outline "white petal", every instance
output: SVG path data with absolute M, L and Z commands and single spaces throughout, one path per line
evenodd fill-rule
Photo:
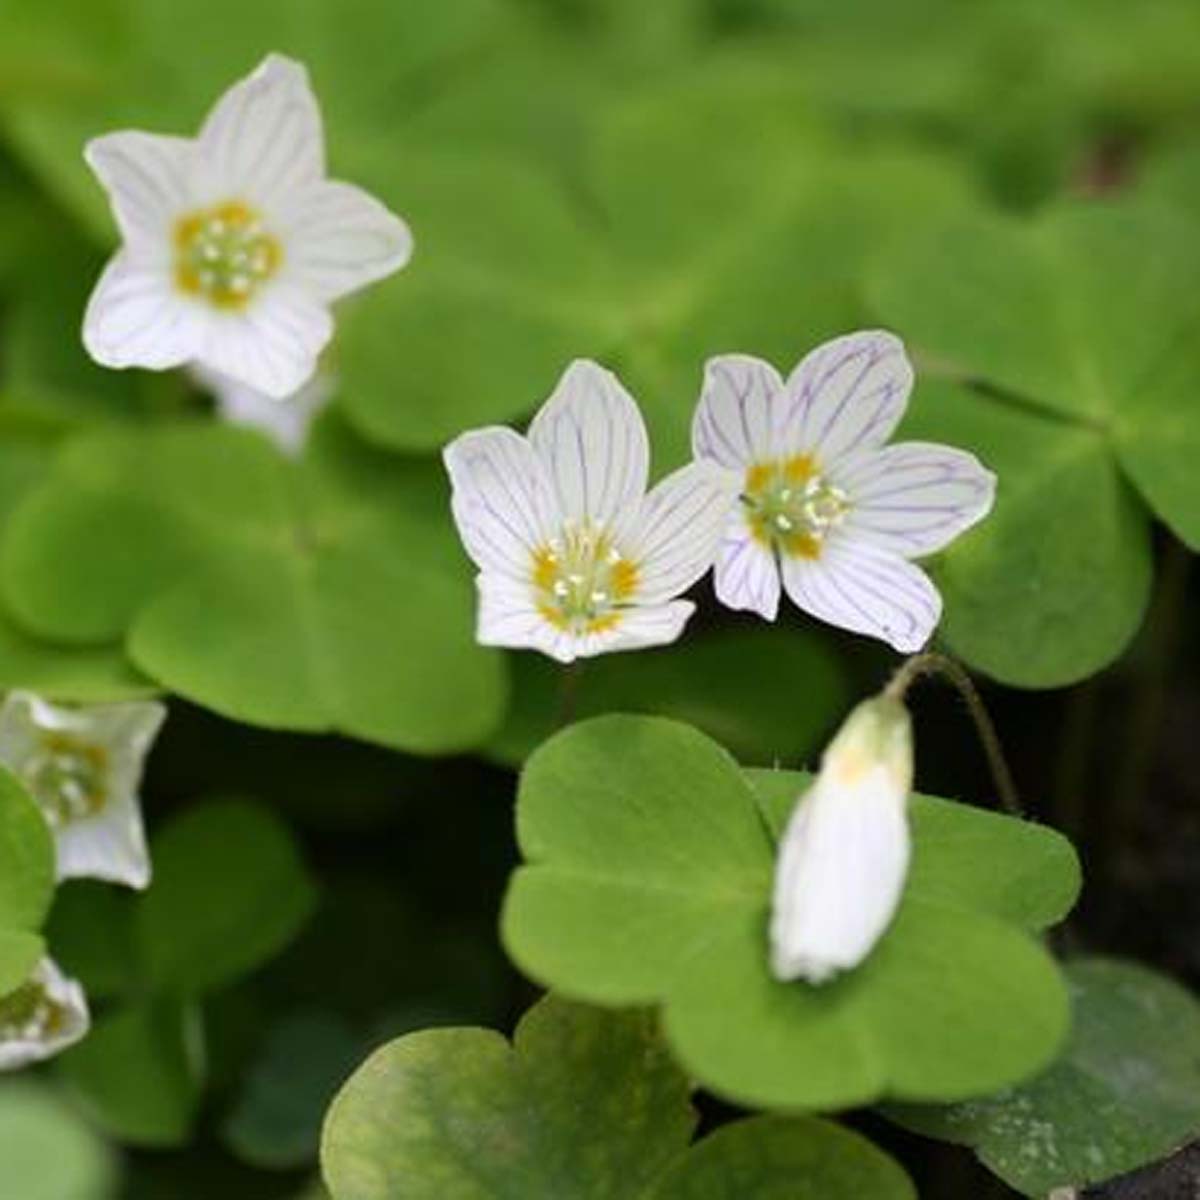
M 813 454 L 823 469 L 853 453 L 884 445 L 905 411 L 914 376 L 900 339 L 887 332 L 875 330 L 850 334 L 825 343 L 806 356 L 791 375 L 786 384 L 787 402 L 782 422 L 787 454 Z
M 280 55 L 270 54 L 252 74 L 235 84 L 223 95 L 205 121 L 198 138 L 198 172 L 192 186 L 202 191 L 205 202 L 239 199 L 279 207 L 306 186 L 322 178 L 325 172 L 323 134 L 319 109 L 303 65 Z
M 901 443 L 855 458 L 837 473 L 837 483 L 846 490 L 853 504 L 846 523 L 847 529 L 879 548 L 911 558 L 936 552 L 991 511 L 997 478 L 969 452 L 929 443 Z
M 139 251 L 162 262 L 169 258 L 174 222 L 191 207 L 188 186 L 195 144 L 189 139 L 125 130 L 94 139 L 85 148 L 84 157 L 106 190 L 119 228 L 127 243 L 136 245 Z
M 604 643 L 602 650 L 632 650 L 673 643 L 679 638 L 687 622 L 695 610 L 695 605 L 688 601 L 674 600 L 667 604 L 638 606 L 620 610 L 620 619 L 609 640 Z
M 819 558 L 786 557 L 782 564 L 784 587 L 792 601 L 808 614 L 838 627 L 884 640 L 900 653 L 912 653 L 922 648 L 931 636 L 941 616 L 941 596 L 920 567 L 847 536 L 834 536 L 825 541 Z
M 83 340 L 88 353 L 101 365 L 112 368 L 138 366 L 153 369 L 164 369 L 181 365 L 197 353 L 204 334 L 204 318 L 197 308 L 175 290 L 169 267 L 137 264 L 125 250 L 111 259 L 91 295 L 84 317 Z
M 544 546 L 556 532 L 558 521 L 550 483 L 543 466 L 526 439 L 502 426 L 464 433 L 444 449 L 443 458 L 453 487 L 452 510 L 464 547 L 482 571 L 497 573 L 529 589 L 534 552 Z
M 772 551 L 752 536 L 742 512 L 736 508 L 730 515 L 719 547 L 715 565 L 715 594 L 721 603 L 732 610 L 751 610 L 770 622 L 777 617 L 781 588 L 779 566 Z
M 331 301 L 403 268 L 411 256 L 413 243 L 408 225 L 379 202 L 352 184 L 322 181 L 310 186 L 298 200 L 285 232 L 288 248 L 288 267 L 316 294 Z
M 644 422 L 635 402 L 613 374 L 591 361 L 579 360 L 569 365 L 552 394 L 532 421 L 528 436 L 533 448 L 550 472 L 563 516 L 605 525 L 625 509 L 639 502 L 645 494 L 649 467 L 649 446 Z
M 46 996 L 57 1006 L 59 1019 L 53 1034 L 36 1039 L 0 1038 L 0 1071 L 15 1070 L 33 1063 L 46 1060 L 82 1039 L 90 1029 L 91 1019 L 86 997 L 79 983 L 65 976 L 50 958 L 42 958 L 30 979 L 44 988 Z
M 149 883 L 150 866 L 138 795 L 146 756 L 166 716 L 166 707 L 154 701 L 75 706 L 61 706 L 48 703 L 30 692 L 10 692 L 0 709 L 0 760 L 22 779 L 33 758 L 42 752 L 45 734 L 61 733 L 105 751 L 104 806 L 95 814 L 52 827 L 55 834 L 58 878 L 92 877 L 142 888 Z
M 504 575 L 481 573 L 476 580 L 479 602 L 477 621 L 477 640 L 481 645 L 537 650 L 563 663 L 570 663 L 577 657 L 579 648 L 575 636 L 558 628 L 546 619 L 538 609 L 532 588 Z
M 140 807 L 134 795 L 127 792 L 111 798 L 96 816 L 70 822 L 61 828 L 56 835 L 58 881 L 73 878 L 94 878 L 139 889 L 147 888 L 151 879 L 151 865 Z
M 910 857 L 910 838 L 905 808 L 906 794 L 897 791 L 891 774 L 881 766 L 865 771 L 853 785 L 841 784 L 823 773 L 800 802 L 783 835 L 776 874 L 771 923 L 772 972 L 781 980 L 801 978 L 816 984 L 857 965 L 866 957 L 891 922 L 902 895 Z
M 712 459 L 731 469 L 743 470 L 750 465 L 778 457 L 775 438 L 782 398 L 783 383 L 775 368 L 763 360 L 744 355 L 727 355 L 710 359 L 706 365 L 702 394 L 693 419 L 692 444 L 694 457 Z
M 711 568 L 730 513 L 737 500 L 740 479 L 734 473 L 709 461 L 698 461 L 679 469 L 660 482 L 644 500 L 624 542 L 627 554 L 636 563 L 638 573 L 636 595 L 638 603 L 661 604 L 685 591 Z
M 333 324 L 328 309 L 296 287 L 277 284 L 266 289 L 241 312 L 214 312 L 209 315 L 204 342 L 196 356 L 201 362 L 273 398 L 282 399 L 303 387 L 315 374 L 318 357 L 332 336 Z
M 476 580 L 479 598 L 477 640 L 483 645 L 536 650 L 564 664 L 610 652 L 633 650 L 675 642 L 696 607 L 688 601 L 676 601 L 663 605 L 627 607 L 617 611 L 615 624 L 592 632 L 575 633 L 559 628 L 544 617 L 538 609 L 531 589 L 503 576 L 481 573 Z
M 259 429 L 287 455 L 296 456 L 302 451 L 313 419 L 329 403 L 335 387 L 330 377 L 319 372 L 296 393 L 278 400 L 210 368 L 195 364 L 189 372 L 199 385 L 215 397 L 220 418 L 231 424 Z

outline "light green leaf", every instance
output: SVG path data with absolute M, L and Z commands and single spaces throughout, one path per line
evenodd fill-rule
M 156 4 L 111 0 L 41 6 L 29 0 L 14 0 L 6 14 L 6 43 L 0 51 L 0 65 L 7 83 L 5 124 L 16 148 L 51 191 L 102 241 L 115 241 L 115 232 L 101 190 L 79 157 L 79 149 L 88 138 L 120 128 L 142 128 L 191 137 L 222 92 L 254 68 L 269 48 L 298 57 L 308 65 L 325 112 L 334 171 L 340 174 L 344 143 L 363 130 L 393 130 L 408 88 L 438 74 L 485 45 L 499 7 L 493 0 L 460 0 L 380 6 L 368 0 L 350 0 L 334 8 L 322 0 L 264 0 L 250 10 L 233 0 L 219 0 L 167 10 Z
M 897 238 L 907 239 L 965 203 L 964 188 L 957 174 L 925 156 L 860 148 L 844 153 L 814 120 L 793 63 L 732 51 L 710 57 L 653 88 L 632 90 L 598 116 L 595 138 L 586 157 L 587 180 L 622 271 L 624 332 L 618 349 L 620 365 L 645 409 L 658 464 L 668 467 L 688 458 L 688 432 L 706 357 L 741 350 L 773 359 L 785 373 L 819 340 L 861 324 L 865 309 L 861 283 L 866 267 Z
M 346 316 L 339 360 L 348 417 L 370 438 L 407 451 L 436 451 L 464 429 L 517 419 L 541 405 L 564 368 L 576 356 L 600 357 L 615 339 L 616 304 L 605 300 L 597 242 L 570 207 L 565 191 L 531 167 L 484 154 L 466 156 L 425 151 L 397 156 L 391 135 L 354 172 L 381 193 L 402 196 L 401 208 L 416 230 L 417 251 L 402 277 L 363 296 Z
M 1080 1188 L 1110 1179 L 1165 1157 L 1200 1132 L 1200 1003 L 1175 982 L 1135 964 L 1105 959 L 1082 959 L 1068 965 L 1074 1025 L 1064 1053 L 1051 1068 L 1031 1082 L 989 1098 L 944 1108 L 892 1106 L 887 1115 L 918 1132 L 971 1146 L 985 1165 L 1023 1195 L 1041 1198 L 1058 1189 Z
M 22 1200 L 114 1200 L 119 1169 L 109 1148 L 50 1088 L 25 1080 L 11 1081 L 0 1085 L 0 1177 L 9 1194 Z
M 888 1095 L 963 1098 L 1023 1080 L 1050 1060 L 1066 1031 L 1066 990 L 1050 958 L 1021 926 L 1036 927 L 1062 916 L 1078 889 L 1078 867 L 1070 848 L 1053 832 L 947 802 L 917 801 L 913 810 L 915 864 L 899 913 L 873 953 L 860 967 L 821 987 L 775 981 L 767 969 L 767 922 L 775 852 L 769 825 L 777 820 L 787 791 L 798 793 L 801 777 L 775 777 L 759 796 L 727 753 L 688 727 L 658 719 L 613 716 L 575 726 L 545 744 L 525 766 L 518 806 L 518 837 L 528 864 L 515 874 L 504 907 L 501 930 L 510 955 L 534 978 L 582 999 L 609 1004 L 659 1003 L 669 1040 L 683 1063 L 708 1087 L 741 1103 L 794 1108 L 842 1107 Z M 1044 877 L 1027 895 L 1018 894 L 1029 879 Z
M 164 827 L 150 845 L 156 876 L 137 911 L 137 936 L 150 979 L 157 987 L 182 995 L 195 995 L 230 984 L 280 952 L 292 940 L 314 909 L 315 891 L 288 828 L 268 810 L 243 801 L 215 801 L 189 809 Z
M 55 879 L 55 851 L 48 825 L 40 810 L 24 788 L 7 768 L 0 766 L 0 928 L 7 930 L 37 930 L 41 925 L 52 901 Z
M 160 690 L 136 670 L 120 648 L 64 646 L 30 636 L 0 615 L 0 689 L 32 691 L 49 700 L 70 703 L 103 703 L 154 696 Z
M 25 930 L 0 929 L 0 996 L 10 993 L 28 981 L 38 963 L 46 952 L 45 941 L 39 936 Z
M 307 459 L 290 464 L 253 431 L 188 424 L 86 437 L 69 445 L 47 482 L 28 497 L 10 521 L 2 555 L 6 596 L 18 621 L 44 636 L 86 643 L 125 636 L 135 662 L 162 685 L 238 720 L 316 732 L 332 728 L 413 752 L 435 753 L 472 746 L 490 733 L 502 714 L 506 693 L 503 658 L 473 643 L 473 595 L 466 563 L 455 544 L 441 471 L 433 462 L 399 461 L 365 447 L 333 415 L 320 424 Z
M 941 441 L 974 451 L 998 476 L 996 503 L 991 515 L 935 560 L 932 571 L 947 600 L 942 634 L 952 649 L 973 666 L 1009 684 L 1028 687 L 1060 686 L 1083 679 L 1104 667 L 1125 648 L 1139 627 L 1149 598 L 1152 567 L 1146 513 L 1119 474 L 1101 433 L 1032 412 L 1006 407 L 964 387 L 935 381 L 920 385 L 900 437 Z
M 0 385 L 11 402 L 35 411 L 50 421 L 99 423 L 133 419 L 156 410 L 154 396 L 168 394 L 175 381 L 161 375 L 107 370 L 87 356 L 80 335 L 81 318 L 90 293 L 104 265 L 104 257 L 79 237 L 78 233 L 57 214 L 46 212 L 44 198 L 42 222 L 28 235 L 18 267 L 21 280 L 0 332 L 0 348 L 3 352 Z
M 197 1011 L 173 1002 L 156 1001 L 125 1008 L 97 1020 L 88 1036 L 58 1059 L 58 1069 L 90 1116 L 112 1136 L 132 1144 L 157 1147 L 183 1145 L 187 1140 L 199 1101 L 201 1068 L 200 1031 Z
M 915 1200 L 915 1192 L 901 1169 L 862 1137 L 826 1122 L 809 1119 L 762 1118 L 738 1122 L 687 1148 L 697 1119 L 687 1103 L 688 1081 L 665 1054 L 647 1013 L 591 1010 L 548 996 L 521 1020 L 512 1047 L 492 1031 L 464 1028 L 421 1032 L 399 1039 L 375 1053 L 345 1085 L 326 1119 L 322 1156 L 325 1178 L 335 1200 L 427 1200 L 453 1195 L 456 1200 L 489 1200 L 497 1196 L 549 1196 L 587 1200 L 727 1200 Z
M 862 1136 L 832 1123 L 812 1118 L 771 1116 L 738 1121 L 718 1129 L 691 1148 L 648 1195 L 647 1200 L 728 1200 L 735 1196 L 747 1200 L 916 1200 L 917 1193 L 901 1168 Z
M 1018 686 L 1053 686 L 1076 681 L 1108 664 L 1125 648 L 1141 620 L 1150 584 L 1150 556 L 1144 511 L 1126 480 L 1183 541 L 1200 547 L 1200 505 L 1191 475 L 1200 446 L 1200 415 L 1191 400 L 1200 384 L 1200 305 L 1192 283 L 1200 266 L 1200 228 L 1178 220 L 1161 202 L 1134 205 L 1062 207 L 1030 225 L 978 217 L 953 224 L 902 249 L 880 273 L 875 295 L 881 313 L 935 369 L 962 373 L 991 387 L 987 394 L 921 389 L 907 432 L 974 447 L 1000 475 L 996 514 L 947 554 L 939 579 L 947 595 L 946 638 L 973 665 Z
M 916 794 L 909 800 L 909 815 L 915 846 L 909 872 L 909 889 L 930 900 L 967 906 L 1036 932 L 1060 922 L 1074 906 L 1082 883 L 1078 858 L 1068 841 L 1045 827 L 957 802 Z M 744 773 L 760 800 L 775 838 L 781 836 L 787 820 L 812 777 L 806 773 L 774 770 L 751 770 Z
M 30 690 L 55 701 L 102 702 L 146 696 L 154 691 L 153 685 L 138 674 L 118 647 L 70 647 L 35 638 L 0 613 L 0 688 Z M 69 426 L 21 408 L 8 398 L 0 406 L 0 521 L 4 521 L 30 488 L 42 479 L 54 456 L 59 437 Z
M 1200 548 L 1200 503 L 1189 471 L 1200 450 L 1200 419 L 1189 399 L 1200 384 L 1200 358 L 1195 349 L 1200 310 L 1193 283 L 1200 268 L 1200 231 L 1156 205 L 1075 206 L 1059 208 L 1031 226 L 980 218 L 951 225 L 904 247 L 881 273 L 875 296 L 884 318 L 921 351 L 1100 435 L 1151 508 L 1188 544 Z
M 355 1074 L 336 1099 L 326 1121 L 322 1149 L 323 1174 L 335 1200 L 489 1200 L 496 1195 L 603 1197 L 638 1197 L 685 1146 L 697 1120 L 688 1103 L 688 1082 L 655 1039 L 652 1019 L 645 1013 L 608 1014 L 548 998 L 525 1014 L 511 1047 L 499 1034 L 479 1028 L 431 1030 L 405 1036 L 376 1052 Z
M 743 761 L 765 763 L 801 761 L 815 749 L 817 738 L 829 729 L 849 701 L 840 665 L 825 641 L 806 630 L 788 630 L 786 634 L 765 627 L 692 633 L 675 646 L 629 655 L 611 655 L 589 662 L 570 684 L 575 690 L 574 712 L 579 718 L 615 711 L 654 713 L 690 722 L 731 748 Z M 490 754 L 504 764 L 517 765 L 555 729 L 562 708 L 565 677 L 562 667 L 541 656 L 526 654 L 513 659 L 513 701 L 508 720 L 490 747 Z

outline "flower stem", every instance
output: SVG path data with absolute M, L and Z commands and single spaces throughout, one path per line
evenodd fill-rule
M 573 723 L 577 710 L 580 680 L 583 670 L 584 663 L 582 659 L 575 659 L 561 671 L 556 722 L 556 728 L 561 729 Z
M 908 658 L 897 670 L 883 691 L 886 696 L 903 702 L 910 687 L 921 678 L 939 674 L 952 684 L 963 699 L 987 758 L 994 784 L 1003 809 L 1015 816 L 1023 815 L 1015 783 L 994 724 L 974 681 L 964 667 L 948 656 L 931 650 Z

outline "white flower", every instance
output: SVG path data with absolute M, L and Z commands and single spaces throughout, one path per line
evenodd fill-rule
M 51 959 L 43 958 L 27 981 L 8 995 L 0 996 L 0 1070 L 14 1070 L 49 1058 L 82 1039 L 90 1029 L 90 1014 L 82 987 L 75 981 L 66 977 Z
M 970 453 L 936 444 L 912 442 L 883 447 L 906 409 L 913 376 L 900 339 L 884 331 L 865 331 L 834 339 L 808 354 L 785 383 L 769 363 L 736 354 L 710 360 L 693 425 L 693 453 L 741 473 L 743 502 L 733 515 L 716 561 L 716 596 L 730 608 L 751 610 L 772 621 L 777 615 L 781 584 L 797 607 L 830 624 L 885 640 L 903 654 L 924 646 L 941 617 L 941 597 L 926 574 L 907 560 L 934 553 L 990 511 L 996 478 Z
M 144 889 L 150 881 L 151 870 L 138 794 L 145 758 L 167 712 L 162 704 L 150 701 L 68 707 L 53 705 L 27 692 L 12 692 L 0 707 L 0 759 L 25 785 L 43 813 L 56 839 L 58 880 L 87 876 Z
M 108 193 L 124 244 L 106 268 L 89 302 L 82 331 L 88 352 L 104 366 L 166 369 L 196 360 L 275 398 L 294 394 L 313 374 L 318 354 L 333 334 L 329 303 L 404 266 L 413 247 L 407 225 L 359 188 L 326 179 L 322 121 L 304 66 L 278 55 L 269 55 L 255 72 L 229 89 L 212 110 L 195 140 L 126 130 L 91 140 L 84 156 Z
M 632 649 L 675 641 L 695 606 L 675 598 L 710 569 L 718 542 L 737 492 L 738 478 L 713 463 L 693 463 L 664 478 L 647 496 L 649 450 L 645 426 L 637 406 L 615 376 L 591 361 L 573 362 L 531 424 L 527 439 L 506 428 L 488 428 L 461 435 L 443 453 L 453 486 L 453 512 L 466 549 L 479 569 L 478 641 L 487 645 L 535 648 L 563 663 L 609 651 Z
M 861 704 L 851 713 L 825 753 L 817 779 L 800 800 L 782 837 L 776 870 L 770 934 L 772 972 L 781 980 L 801 978 L 815 984 L 859 964 L 870 952 L 891 921 L 902 894 L 911 852 L 906 803 L 913 780 L 911 720 L 902 702 L 881 696 Z
M 194 365 L 189 372 L 197 383 L 214 396 L 221 419 L 229 423 L 259 429 L 285 454 L 296 457 L 302 452 L 313 419 L 327 405 L 333 394 L 333 382 L 328 375 L 318 372 L 298 392 L 279 400 L 226 375 L 201 365 Z

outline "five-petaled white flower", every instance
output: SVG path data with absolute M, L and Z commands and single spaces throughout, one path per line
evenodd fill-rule
M 329 303 L 402 267 L 410 256 L 412 243 L 407 225 L 359 188 L 326 179 L 321 117 L 304 66 L 278 55 L 269 55 L 255 72 L 229 89 L 210 112 L 196 140 L 127 130 L 98 138 L 86 146 L 85 158 L 107 191 L 124 244 L 106 268 L 88 304 L 83 333 L 88 352 L 104 366 L 161 369 L 198 361 L 276 398 L 294 394 L 313 374 L 318 354 L 333 334 Z
M 9 694 L 0 708 L 0 760 L 25 784 L 46 818 L 56 841 L 58 879 L 92 877 L 141 889 L 149 885 L 151 870 L 138 794 L 145 757 L 164 720 L 167 709 L 153 700 L 71 707 L 53 705 L 32 694 L 20 691 Z
M 312 421 L 331 399 L 334 389 L 333 379 L 319 371 L 295 394 L 281 399 L 276 399 L 231 377 L 197 364 L 189 372 L 198 384 L 214 396 L 220 418 L 227 423 L 258 429 L 286 455 L 294 457 L 302 453 Z
M 0 997 L 0 1071 L 13 1070 L 50 1058 L 83 1038 L 90 1028 L 90 1014 L 82 987 L 75 981 L 66 977 L 51 959 L 43 958 L 27 981 L 11 993 Z
M 488 645 L 535 648 L 563 663 L 582 657 L 675 641 L 695 606 L 676 597 L 709 570 L 738 487 L 738 477 L 713 463 L 695 462 L 666 477 L 647 495 L 649 449 L 645 425 L 636 404 L 612 373 L 587 360 L 571 364 L 523 437 L 508 428 L 496 427 L 465 433 L 447 447 L 444 456 L 453 486 L 453 512 L 465 547 L 479 569 L 478 641 Z
M 852 712 L 826 750 L 817 779 L 799 801 L 783 835 L 777 861 L 770 931 L 771 968 L 779 980 L 804 979 L 815 985 L 862 962 L 892 921 L 902 894 L 911 854 L 907 807 L 913 772 L 911 720 L 902 702 L 881 695 L 863 703 Z
M 994 498 L 995 476 L 966 451 L 917 441 L 884 446 L 905 411 L 914 375 L 899 338 L 882 331 L 864 331 L 834 339 L 808 354 L 785 382 L 769 363 L 745 355 L 723 356 L 710 360 L 693 425 L 693 453 L 740 472 L 743 493 L 718 553 L 714 576 L 718 600 L 731 608 L 752 610 L 771 621 L 777 614 L 781 586 L 800 609 L 830 624 L 885 640 L 902 653 L 923 647 L 941 618 L 941 597 L 926 574 L 908 560 L 936 552 L 988 513 Z

